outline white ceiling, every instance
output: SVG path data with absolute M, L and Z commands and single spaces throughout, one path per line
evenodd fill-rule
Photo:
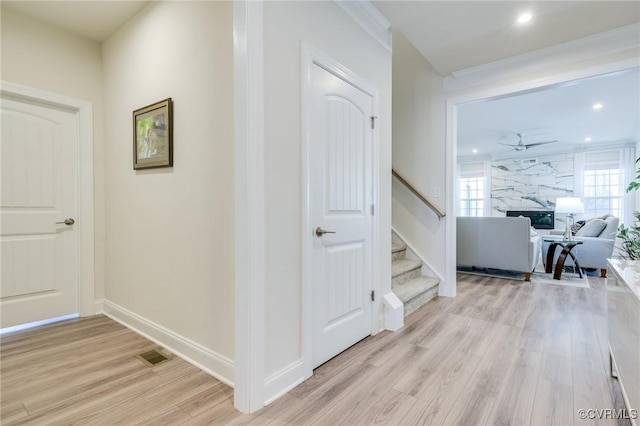
M 402 32 L 441 75 L 445 76 L 457 71 L 592 35 L 635 23 L 640 22 L 640 2 L 636 1 L 414 1 L 373 0 L 374 4 L 390 22 L 392 30 Z M 516 24 L 517 16 L 525 11 L 530 11 L 534 18 L 524 25 Z
M 402 32 L 442 76 L 464 69 L 632 24 L 640 21 L 640 1 L 433 1 L 373 0 L 373 4 L 390 20 L 392 30 Z M 34 1 L 14 0 L 2 0 L 2 5 L 96 41 L 103 41 L 151 1 L 115 0 L 106 1 L 86 0 L 66 1 L 46 0 Z M 534 18 L 525 25 L 515 25 L 515 18 L 523 11 L 530 11 Z
M 458 106 L 458 155 L 462 157 L 473 155 L 472 150 L 477 149 L 477 156 L 490 155 L 496 156 L 509 155 L 529 156 L 549 152 L 567 151 L 580 147 L 586 148 L 639 141 L 640 133 L 640 72 L 634 70 L 581 80 L 533 92 Z M 531 148 L 521 153 L 498 143 L 516 144 L 519 140 L 515 133 L 522 133 L 524 144 L 555 140 L 559 142 Z M 602 110 L 595 110 L 591 107 L 598 102 L 603 104 Z M 590 142 L 584 142 L 587 137 L 593 138 Z
M 402 1 L 382 0 L 372 2 L 390 22 L 393 31 L 402 32 L 406 37 L 441 75 L 446 76 L 454 72 L 538 50 L 640 22 L 640 1 Z M 529 93 L 466 105 L 458 107 L 458 156 L 466 158 L 514 155 L 525 156 L 599 146 L 615 143 L 637 142 L 640 137 L 640 77 L 637 71 L 575 82 Z M 520 152 L 498 143 L 516 144 L 519 140 L 515 133 L 522 133 L 524 144 L 553 140 L 559 142 L 539 146 Z M 523 25 L 517 24 L 516 19 L 525 10 L 534 15 L 531 21 Z M 597 100 L 605 105 L 601 111 L 594 111 L 591 107 Z M 588 135 L 593 139 L 587 144 L 584 140 Z
M 105 40 L 147 4 L 150 1 L 96 1 L 92 0 L 76 1 L 12 1 L 2 0 L 2 7 L 7 7 L 42 21 L 95 41 L 101 42 Z
M 562 43 L 627 25 L 640 22 L 640 1 L 405 1 L 383 0 L 372 2 L 391 22 L 392 30 L 402 32 L 433 66 L 442 75 Z M 523 133 L 525 143 L 556 139 L 558 143 L 533 148 L 525 153 L 553 150 L 573 144 L 583 144 L 587 134 L 593 138 L 592 144 L 639 140 L 640 91 L 638 71 L 606 78 L 599 78 L 516 96 L 467 105 L 459 107 L 459 155 L 466 156 L 475 148 L 479 150 L 478 155 L 507 152 L 510 148 L 497 143 L 517 143 L 516 133 Z M 1 5 L 99 42 L 104 41 L 150 2 L 148 1 L 54 1 L 2 1 Z M 533 18 L 527 25 L 519 26 L 513 22 L 525 9 L 533 14 Z M 600 111 L 591 111 L 591 103 L 601 101 L 606 106 Z

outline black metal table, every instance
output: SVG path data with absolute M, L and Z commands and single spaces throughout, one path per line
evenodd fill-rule
M 554 255 L 557 247 L 559 246 L 563 248 L 558 258 L 555 268 L 553 279 L 560 280 L 564 265 L 567 256 L 571 257 L 578 272 L 579 278 L 583 277 L 580 266 L 577 259 L 573 253 L 571 252 L 574 247 L 583 243 L 583 241 L 569 240 L 571 241 L 555 241 L 550 244 L 547 254 L 545 269 L 546 273 L 552 273 Z

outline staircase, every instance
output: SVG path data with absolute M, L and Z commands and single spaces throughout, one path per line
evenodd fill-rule
M 423 276 L 421 271 L 423 263 L 419 260 L 409 259 L 406 258 L 407 249 L 406 245 L 401 243 L 392 243 L 392 292 L 404 303 L 404 317 L 413 312 L 430 300 L 437 296 L 438 292 L 439 278 Z

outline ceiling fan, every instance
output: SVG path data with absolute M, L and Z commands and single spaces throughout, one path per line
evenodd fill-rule
M 547 141 L 528 144 L 524 144 L 522 140 L 522 134 L 520 133 L 516 133 L 517 137 L 518 135 L 519 140 L 518 144 L 512 144 L 498 143 L 500 144 L 512 147 L 517 151 L 524 151 L 532 147 L 534 147 L 540 145 L 557 142 L 557 140 Z

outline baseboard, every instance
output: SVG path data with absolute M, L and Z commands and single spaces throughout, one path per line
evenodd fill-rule
M 118 305 L 107 300 L 102 300 L 102 313 L 137 333 L 162 346 L 186 361 L 211 375 L 229 386 L 233 387 L 234 367 L 233 361 L 219 354 L 169 330 Z
M 103 299 L 99 299 L 94 301 L 94 310 L 93 308 L 94 315 L 104 313 L 104 304 L 105 300 Z
M 630 401 L 626 392 L 622 381 L 618 373 L 618 368 L 609 344 L 610 363 L 611 361 L 612 366 L 616 373 L 616 379 L 620 387 L 623 398 L 623 401 L 628 412 L 630 412 L 634 407 L 630 403 Z M 629 419 L 632 426 L 636 426 L 637 424 L 636 419 Z
M 264 389 L 265 405 L 267 405 L 276 400 L 307 379 L 304 370 L 304 359 L 299 359 L 279 371 L 268 377 L 265 381 Z
M 385 313 L 385 329 L 391 331 L 396 331 L 404 326 L 404 306 L 400 299 L 392 292 L 388 292 L 383 298 Z

